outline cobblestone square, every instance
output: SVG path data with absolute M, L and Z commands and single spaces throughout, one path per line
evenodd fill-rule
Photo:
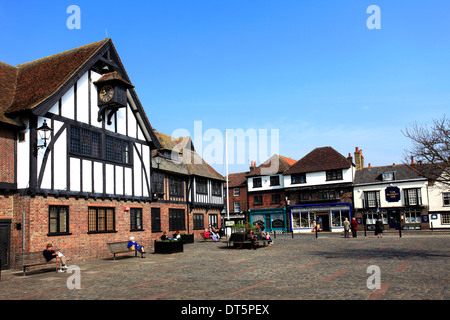
M 381 239 L 369 234 L 365 238 L 363 233 L 359 233 L 358 238 L 343 238 L 342 234 L 321 233 L 317 239 L 314 235 L 277 235 L 274 245 L 255 250 L 227 248 L 223 242 L 218 243 L 197 241 L 193 244 L 185 244 L 183 253 L 167 255 L 148 253 L 144 259 L 125 254 L 115 261 L 111 258 L 78 263 L 81 289 L 68 289 L 68 280 L 74 274 L 36 271 L 24 277 L 20 270 L 3 270 L 0 285 L 0 300 L 123 300 L 131 296 L 135 299 L 150 300 L 374 300 L 450 300 L 449 279 L 450 234 L 446 232 L 404 232 L 401 238 L 394 232 L 389 232 Z M 373 272 L 368 272 L 368 266 L 378 266 L 380 271 L 380 289 L 369 289 L 367 283 Z

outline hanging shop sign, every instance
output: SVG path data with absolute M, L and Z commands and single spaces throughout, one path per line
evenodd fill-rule
M 387 187 L 385 190 L 386 201 L 389 202 L 396 202 L 400 201 L 400 189 L 397 187 Z

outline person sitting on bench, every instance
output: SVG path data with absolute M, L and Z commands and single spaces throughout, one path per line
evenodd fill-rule
M 49 242 L 46 246 L 46 249 L 43 250 L 43 255 L 47 262 L 49 262 L 54 259 L 56 258 L 58 260 L 59 258 L 60 266 L 57 272 L 63 272 L 67 269 L 66 262 L 66 258 L 60 251 L 56 252 L 53 249 L 53 244 Z
M 130 237 L 127 247 L 131 250 L 135 250 L 141 253 L 141 257 L 144 258 L 144 254 L 145 252 L 144 247 L 136 242 L 134 237 Z

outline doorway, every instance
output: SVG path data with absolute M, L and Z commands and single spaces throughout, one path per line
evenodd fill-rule
M 3 271 L 9 269 L 10 265 L 10 253 L 9 255 L 10 249 L 10 237 L 11 220 L 0 220 L 0 261 L 1 259 L 0 267 Z
M 400 225 L 400 211 L 397 209 L 389 209 L 387 210 L 388 218 L 389 228 L 392 229 L 398 230 Z
M 324 211 L 326 212 L 316 212 L 316 220 L 318 224 L 320 224 L 322 231 L 330 231 L 330 215 L 328 211 Z

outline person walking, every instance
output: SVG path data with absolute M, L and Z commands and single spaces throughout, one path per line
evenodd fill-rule
M 349 223 L 348 218 L 345 218 L 345 221 L 343 222 L 344 232 L 344 238 L 349 238 L 350 222 Z
M 357 237 L 357 226 L 358 224 L 355 218 L 356 217 L 353 217 L 351 223 L 351 225 L 352 237 L 355 238 Z

